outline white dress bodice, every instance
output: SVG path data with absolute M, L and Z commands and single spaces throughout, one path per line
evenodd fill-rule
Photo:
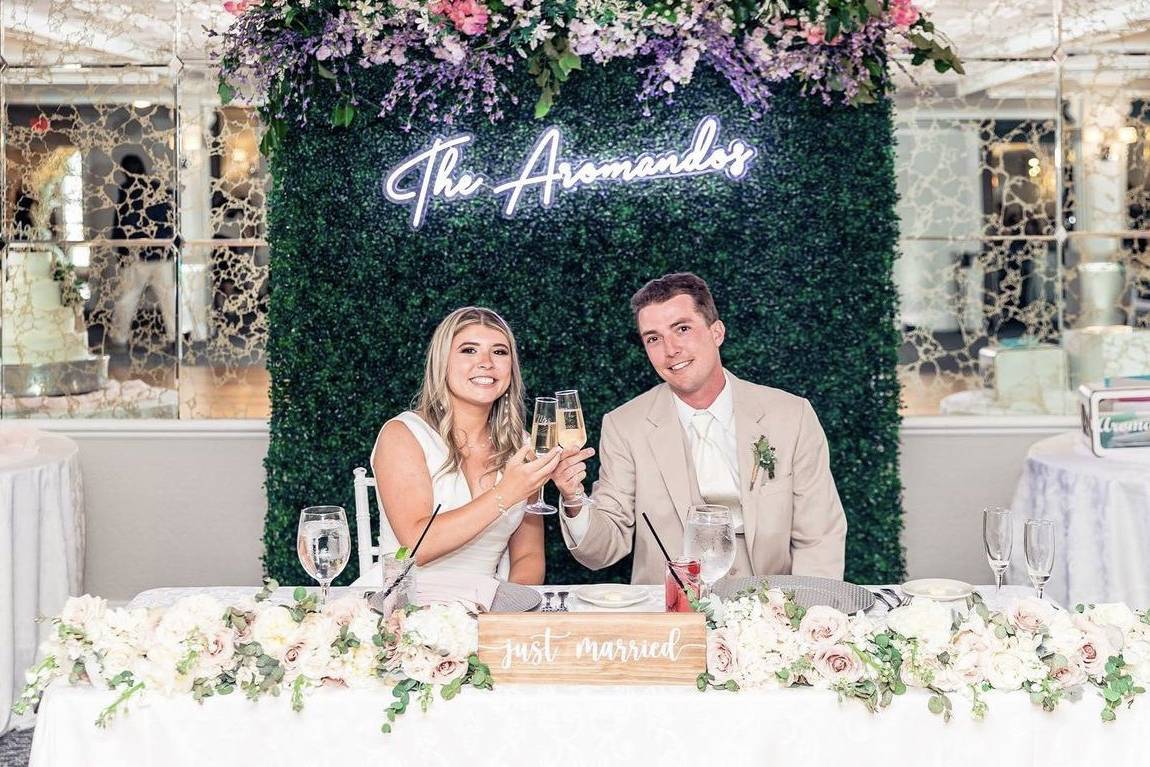
M 522 522 L 524 502 L 509 509 L 504 515 L 492 523 L 470 542 L 422 567 L 423 571 L 451 571 L 506 578 L 506 572 L 499 573 L 500 565 L 508 546 L 508 540 Z M 442 517 L 469 503 L 473 498 L 466 478 L 461 470 L 441 471 L 448 454 L 448 448 L 438 433 L 419 415 L 412 411 L 405 411 L 391 420 L 403 423 L 417 440 L 423 452 L 432 483 L 433 496 L 432 508 L 438 504 L 443 505 L 438 516 Z M 388 522 L 377 484 L 376 495 L 380 519 L 379 550 L 384 554 L 394 553 L 400 545 Z M 365 587 L 380 586 L 382 581 L 381 567 L 377 562 L 352 585 Z M 379 441 L 378 437 L 372 451 L 371 462 L 374 472 L 374 460 Z

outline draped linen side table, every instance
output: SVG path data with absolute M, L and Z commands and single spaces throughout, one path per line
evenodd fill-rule
M 0 430 L 0 733 L 17 726 L 31 725 L 30 720 L 16 721 L 10 709 L 23 687 L 25 670 L 34 662 L 37 646 L 51 627 L 36 622 L 37 617 L 58 615 L 69 596 L 81 593 L 84 541 L 84 526 L 82 489 L 77 444 L 68 437 L 22 428 Z
M 1051 599 L 1071 609 L 1078 603 L 1124 602 L 1135 608 L 1150 608 L 1150 579 L 1147 568 L 1150 561 L 1150 463 L 1094 456 L 1077 431 L 1043 439 L 1030 447 L 1011 507 L 1016 518 L 1009 583 L 1028 584 L 1024 551 L 1023 524 L 1028 517 L 1054 521 L 1056 533 L 1055 566 L 1044 593 Z

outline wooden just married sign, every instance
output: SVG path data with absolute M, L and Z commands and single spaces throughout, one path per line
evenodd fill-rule
M 593 613 L 498 614 L 479 614 L 479 657 L 490 669 L 493 679 L 498 683 L 632 684 L 696 684 L 698 675 L 706 670 L 705 618 L 701 613 L 672 613 L 615 614 Z

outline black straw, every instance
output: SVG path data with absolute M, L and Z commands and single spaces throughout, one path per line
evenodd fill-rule
M 687 594 L 687 590 L 685 585 L 671 564 L 671 559 L 663 543 L 656 532 L 647 514 L 643 511 L 642 516 L 650 530 L 655 540 L 666 560 L 668 564 L 668 570 L 672 575 L 682 590 Z
M 437 504 L 425 527 L 409 555 L 414 562 L 414 557 L 430 528 L 432 523 L 441 509 L 442 504 Z

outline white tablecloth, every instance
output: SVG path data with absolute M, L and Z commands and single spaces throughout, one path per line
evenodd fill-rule
M 955 714 L 950 724 L 927 712 L 927 694 L 912 691 L 881 713 L 870 714 L 856 701 L 839 702 L 833 692 L 805 689 L 729 693 L 678 687 L 498 685 L 493 692 L 466 690 L 452 702 L 436 699 L 426 716 L 413 704 L 388 736 L 378 731 L 391 695 L 381 690 L 318 689 L 307 697 L 304 712 L 295 715 L 284 697 L 251 702 L 236 694 L 196 704 L 189 698 L 144 698 L 103 731 L 92 722 L 116 694 L 58 684 L 48 690 L 41 708 L 32 753 L 32 765 L 166 765 L 352 765 L 588 765 L 762 765 L 778 763 L 809 765 L 906 765 L 1010 764 L 1052 767 L 1099 763 L 1135 764 L 1143 752 L 1144 733 L 1150 725 L 1150 701 L 1141 700 L 1110 726 L 1099 721 L 1102 700 L 1092 692 L 1050 714 L 1031 704 L 1026 694 L 989 693 L 987 720 L 973 722 L 963 701 L 954 695 Z M 134 606 L 161 605 L 198 590 L 166 589 L 139 595 Z M 223 600 L 254 592 L 254 588 L 205 590 Z M 1017 588 L 1004 591 L 1003 599 L 1028 592 Z M 981 591 L 993 600 L 993 588 Z
M 1147 569 L 1150 558 L 1150 464 L 1095 457 L 1075 432 L 1040 440 L 1030 448 L 1012 505 L 1017 518 L 1010 583 L 1027 583 L 1022 527 L 1026 517 L 1053 520 L 1056 528 L 1056 565 L 1045 592 L 1054 600 L 1067 606 L 1093 602 L 1124 602 L 1136 608 L 1150 607 L 1150 576 Z
M 15 722 L 9 710 L 24 682 L 24 671 L 33 663 L 37 646 L 48 626 L 37 626 L 36 618 L 58 614 L 69 595 L 81 593 L 83 557 L 83 503 L 76 443 L 67 437 L 42 433 L 35 434 L 35 452 L 10 456 L 0 449 L 0 733 L 18 724 L 25 726 L 31 721 Z

